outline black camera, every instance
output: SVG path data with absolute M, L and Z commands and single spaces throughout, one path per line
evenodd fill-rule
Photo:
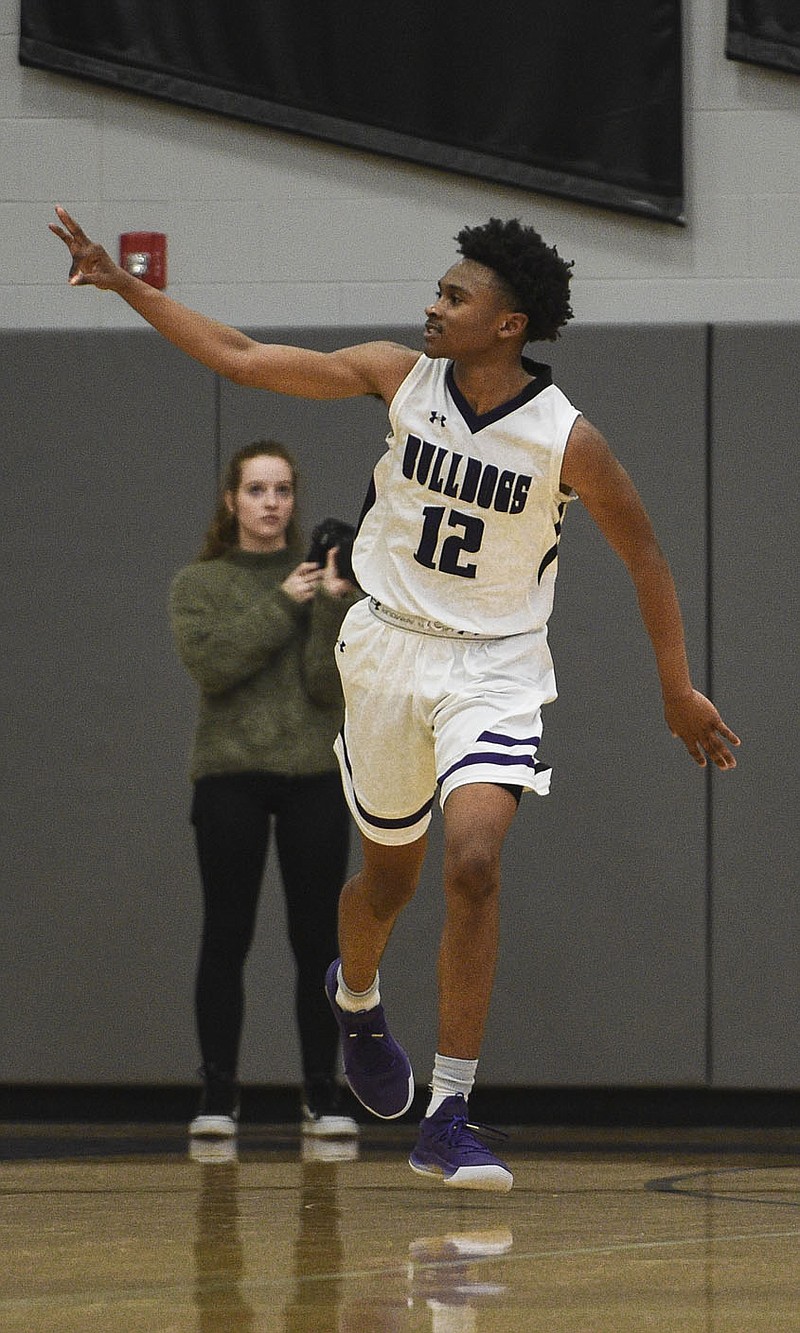
M 338 547 L 335 559 L 338 574 L 340 578 L 356 582 L 351 563 L 352 549 L 356 529 L 351 525 L 334 518 L 327 518 L 315 527 L 312 533 L 306 560 L 320 566 L 324 566 L 331 548 Z

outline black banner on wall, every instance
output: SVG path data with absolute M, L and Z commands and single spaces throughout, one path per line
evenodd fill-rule
M 473 0 L 469 6 L 446 0 L 408 0 L 396 5 L 356 0 L 132 0 L 21 0 L 20 62 L 246 120 L 501 183 L 674 222 L 683 222 L 680 0 Z
M 800 73 L 800 0 L 728 0 L 728 24 L 726 53 L 729 58 Z

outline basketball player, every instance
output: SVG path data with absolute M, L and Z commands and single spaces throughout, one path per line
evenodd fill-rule
M 188 309 L 116 265 L 60 207 L 52 228 L 73 256 L 69 282 L 115 291 L 152 326 L 183 351 L 237 384 L 318 400 L 377 394 L 387 405 L 391 428 L 386 451 L 375 468 L 353 555 L 354 571 L 367 596 L 347 613 L 336 652 L 346 699 L 346 719 L 336 747 L 350 808 L 363 838 L 363 867 L 341 894 L 339 921 L 341 959 L 330 964 L 325 988 L 341 1028 L 346 1078 L 362 1103 L 382 1119 L 401 1116 L 411 1105 L 414 1083 L 408 1057 L 389 1031 L 380 999 L 378 967 L 395 921 L 417 888 L 436 791 L 443 811 L 445 917 L 438 953 L 439 1031 L 429 1103 L 410 1162 L 413 1169 L 456 1187 L 507 1191 L 513 1175 L 468 1124 L 467 1114 L 492 987 L 497 949 L 501 850 L 523 791 L 547 792 L 550 775 L 538 759 L 542 707 L 557 695 L 545 628 L 552 605 L 563 511 L 576 493 L 630 573 L 660 676 L 666 723 L 696 763 L 731 770 L 739 740 L 689 678 L 682 621 L 672 577 L 636 488 L 601 435 L 552 382 L 549 367 L 522 356 L 527 342 L 554 339 L 569 317 L 570 266 L 529 227 L 497 220 L 458 233 L 459 259 L 445 274 L 426 313 L 423 353 L 381 341 L 326 352 L 264 344 Z

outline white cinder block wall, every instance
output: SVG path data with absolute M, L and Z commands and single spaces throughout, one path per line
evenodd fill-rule
M 495 216 L 521 216 L 576 263 L 573 301 L 577 319 L 588 322 L 794 321 L 800 317 L 800 78 L 727 61 L 724 56 L 726 0 L 685 0 L 685 154 L 688 227 L 682 229 L 450 175 L 169 105 L 21 67 L 18 58 L 18 0 L 0 0 L 0 328 L 126 327 L 138 321 L 115 297 L 66 286 L 66 252 L 47 230 L 53 203 L 62 202 L 115 254 L 120 231 L 159 229 L 169 235 L 170 291 L 176 298 L 237 326 L 415 323 L 455 250 L 451 239 L 460 226 Z

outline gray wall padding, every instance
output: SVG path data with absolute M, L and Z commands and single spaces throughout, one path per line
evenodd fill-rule
M 664 728 L 658 683 L 627 575 L 576 504 L 566 524 L 551 637 L 562 697 L 546 714 L 543 749 L 556 767 L 551 797 L 525 799 L 507 845 L 502 953 L 480 1078 L 495 1084 L 661 1085 L 792 1086 L 800 1083 L 797 1044 L 784 1038 L 778 1016 L 797 1012 L 796 800 L 789 795 L 797 766 L 784 715 L 791 721 L 790 556 L 797 543 L 787 521 L 796 457 L 786 449 L 797 414 L 798 330 L 715 330 L 711 403 L 707 402 L 708 339 L 704 327 L 579 327 L 536 355 L 553 361 L 558 382 L 610 440 L 639 485 L 677 577 L 696 684 L 705 688 L 708 615 L 713 606 L 712 670 L 719 707 L 748 742 L 738 773 L 706 780 Z M 254 437 L 273 434 L 295 450 L 305 478 L 303 513 L 306 528 L 329 513 L 354 520 L 387 430 L 385 409 L 371 400 L 315 403 L 235 389 L 146 332 L 5 334 L 0 340 L 5 487 L 3 884 L 4 920 L 0 958 L 0 1082 L 186 1082 L 197 1067 L 191 991 L 200 915 L 185 769 L 196 695 L 172 648 L 165 605 L 169 580 L 196 549 L 213 505 L 218 460 Z M 249 972 L 242 1077 L 258 1083 L 296 1083 L 299 1065 L 291 1005 L 276 1002 L 293 988 L 281 895 L 273 859 L 269 862 Z M 441 916 L 438 819 L 420 892 L 395 931 L 382 971 L 385 999 L 422 1084 L 428 1081 L 436 1037 L 433 939 Z M 259 338 L 328 347 L 384 335 L 417 342 L 417 330 L 259 330 Z M 713 588 L 708 583 L 707 468 L 709 440 L 713 465 Z
M 800 1011 L 800 774 L 797 697 L 798 647 L 798 454 L 800 327 L 723 328 L 713 332 L 713 629 L 715 689 L 739 722 L 743 744 L 739 772 L 714 788 L 712 812 L 713 894 L 713 1072 L 717 1086 L 800 1087 L 800 1042 L 797 1038 L 797 1016 Z

